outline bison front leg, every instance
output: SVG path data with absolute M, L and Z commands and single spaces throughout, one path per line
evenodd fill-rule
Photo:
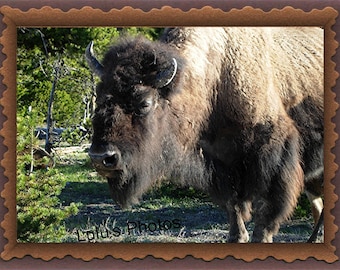
M 277 131 L 274 132 L 271 139 L 268 144 L 263 145 L 257 155 L 259 173 L 255 175 L 256 179 L 262 183 L 262 189 L 259 189 L 254 198 L 253 204 L 255 228 L 253 233 L 252 242 L 272 243 L 274 235 L 278 232 L 280 224 L 288 219 L 292 214 L 297 204 L 298 199 L 303 189 L 304 181 L 304 174 L 301 166 L 300 151 L 300 142 L 298 133 L 294 127 L 288 126 L 285 131 L 280 137 L 276 135 Z M 280 139 L 273 139 L 282 137 Z
M 262 202 L 262 206 L 260 208 L 258 204 L 256 206 L 256 215 L 254 215 L 255 226 L 252 237 L 252 242 L 259 243 L 272 243 L 273 241 L 273 235 L 274 235 L 278 232 L 281 220 L 278 218 L 271 218 L 271 214 L 275 214 L 276 213 L 271 213 L 270 208 L 268 202 Z
M 287 186 L 290 184 L 288 182 L 286 187 L 285 184 L 287 183 L 281 182 L 274 184 L 268 194 L 258 199 L 256 203 L 254 203 L 254 220 L 255 226 L 252 238 L 252 242 L 261 243 L 273 243 L 273 236 L 278 232 L 281 223 L 287 220 L 291 215 L 295 209 L 300 192 L 299 191 L 302 185 L 298 182 L 294 183 L 293 181 L 291 184 L 296 186 Z
M 227 206 L 227 210 L 229 218 L 230 227 L 229 238 L 228 242 L 231 243 L 247 243 L 249 240 L 249 235 L 247 229 L 246 229 L 244 221 L 247 221 L 250 217 L 249 211 L 250 205 L 250 203 L 245 203 L 241 205 L 242 206 L 235 204 L 237 205 L 230 204 L 232 205 Z

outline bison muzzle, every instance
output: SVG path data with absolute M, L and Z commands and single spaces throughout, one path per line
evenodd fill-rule
M 161 180 L 168 179 L 178 184 L 196 187 L 210 194 L 213 200 L 226 211 L 230 225 L 229 242 L 248 242 L 250 237 L 244 223 L 253 218 L 255 225 L 251 240 L 255 242 L 271 242 L 281 223 L 291 216 L 301 192 L 305 189 L 314 207 L 315 221 L 319 218 L 322 208 L 323 154 L 323 30 L 317 27 L 298 27 L 256 28 L 248 27 L 210 28 L 167 28 L 160 40 L 153 43 L 142 37 L 123 37 L 109 49 L 101 62 L 95 58 L 91 41 L 86 51 L 86 57 L 93 72 L 101 78 L 97 88 L 96 109 L 93 118 L 93 138 L 89 154 L 98 173 L 107 178 L 112 198 L 123 207 L 136 203 L 145 192 Z

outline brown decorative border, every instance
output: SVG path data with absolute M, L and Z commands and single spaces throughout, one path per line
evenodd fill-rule
M 241 9 L 233 9 L 227 12 L 207 6 L 200 9 L 192 9 L 186 12 L 180 9 L 167 6 L 145 12 L 140 9 L 129 7 L 104 11 L 90 7 L 84 7 L 80 9 L 71 9 L 66 12 L 59 9 L 46 6 L 39 9 L 30 9 L 26 11 L 3 5 L 0 9 L 6 27 L 3 31 L 0 40 L 2 51 L 7 57 L 2 63 L 0 73 L 3 77 L 3 85 L 5 89 L 0 100 L 0 104 L 5 119 L 0 134 L 3 138 L 3 144 L 7 149 L 1 162 L 4 172 L 0 179 L 5 178 L 6 183 L 0 197 L 4 198 L 4 205 L 8 210 L 1 225 L 4 230 L 4 236 L 7 240 L 0 257 L 6 261 L 15 258 L 22 258 L 27 255 L 47 261 L 56 258 L 63 258 L 68 255 L 87 261 L 97 258 L 102 259 L 108 256 L 129 261 L 138 258 L 142 259 L 149 255 L 168 261 L 177 258 L 183 258 L 189 255 L 208 261 L 218 258 L 223 259 L 230 257 L 250 262 L 256 259 L 263 260 L 269 257 L 288 262 L 299 260 L 305 260 L 310 257 L 330 263 L 334 262 L 339 259 L 335 252 L 336 248 L 332 243 L 338 228 L 334 223 L 335 217 L 331 214 L 338 197 L 334 192 L 335 186 L 331 183 L 338 167 L 335 161 L 335 156 L 331 151 L 338 137 L 334 130 L 336 126 L 332 121 L 338 107 L 335 98 L 335 93 L 330 90 L 335 85 L 338 74 L 335 70 L 335 64 L 331 59 L 338 45 L 335 39 L 335 33 L 331 29 L 339 12 L 329 6 L 321 10 L 314 9 L 308 12 L 290 7 L 286 7 L 282 9 L 273 9 L 268 12 L 250 7 L 245 7 Z M 149 244 L 104 244 L 100 243 L 78 244 L 21 244 L 16 242 L 16 76 L 16 27 L 20 26 L 33 27 L 47 27 L 126 26 L 141 26 L 149 26 L 189 25 L 200 26 L 286 26 L 290 25 L 303 26 L 319 26 L 324 28 L 325 32 L 325 112 L 324 116 L 325 128 L 325 144 L 324 148 L 325 158 L 325 240 L 323 244 L 175 244 L 161 244 L 157 243 Z

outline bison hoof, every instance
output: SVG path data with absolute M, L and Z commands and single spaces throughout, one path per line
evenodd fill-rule
M 249 241 L 249 236 L 248 232 L 244 232 L 243 234 L 239 235 L 230 235 L 228 241 L 230 243 L 248 243 Z
M 252 239 L 253 244 L 254 243 L 272 243 L 273 241 L 273 233 L 268 231 L 265 228 L 264 230 L 259 232 L 260 231 L 254 230 L 253 236 Z

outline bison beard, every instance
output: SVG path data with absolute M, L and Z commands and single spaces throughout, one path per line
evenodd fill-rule
M 143 38 L 123 38 L 107 52 L 102 63 L 94 58 L 92 42 L 87 49 L 86 54 L 89 64 L 101 80 L 97 88 L 97 107 L 93 120 L 94 135 L 89 154 L 98 173 L 107 178 L 113 199 L 123 207 L 136 203 L 146 191 L 163 179 L 169 179 L 181 185 L 193 186 L 210 194 L 213 200 L 227 212 L 230 225 L 229 242 L 248 242 L 249 236 L 244 222 L 253 217 L 255 224 L 252 242 L 271 242 L 281 223 L 291 215 L 306 181 L 306 188 L 313 186 L 310 182 L 322 183 L 323 94 L 322 75 L 323 66 L 321 29 L 285 28 L 266 29 L 246 28 L 177 28 L 166 30 L 161 42 L 150 42 Z M 305 70 L 305 61 L 313 64 Z M 315 216 L 316 221 L 321 213 L 319 208 Z M 313 198 L 322 196 L 313 192 Z

